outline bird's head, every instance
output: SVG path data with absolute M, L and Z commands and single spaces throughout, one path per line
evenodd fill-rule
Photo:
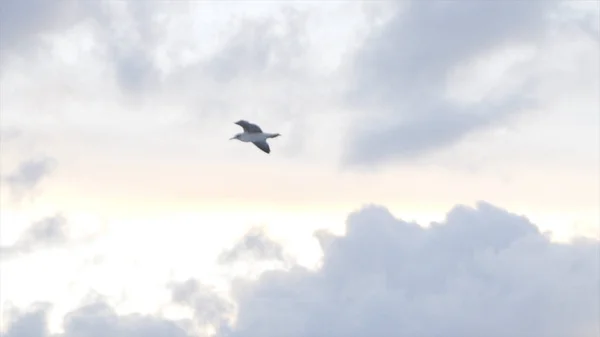
M 236 139 L 240 139 L 239 138 L 241 135 L 241 133 L 239 133 L 230 138 L 230 140 Z

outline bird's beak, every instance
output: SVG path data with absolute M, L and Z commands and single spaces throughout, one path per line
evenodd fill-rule
M 234 136 L 229 139 L 230 140 L 232 140 L 236 138 L 235 136 Z

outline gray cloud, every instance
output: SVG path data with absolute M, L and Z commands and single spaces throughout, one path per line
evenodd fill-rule
M 136 336 L 153 337 L 186 337 L 190 336 L 185 330 L 174 322 L 152 316 L 135 314 L 118 316 L 112 308 L 102 301 L 98 301 L 81 307 L 67 314 L 63 322 L 64 334 L 50 334 L 46 324 L 47 308 L 35 308 L 13 320 L 3 336 L 8 337 L 108 337 L 132 337 Z
M 161 27 L 152 21 L 152 14 L 160 13 L 161 5 L 135 1 L 126 1 L 122 2 L 133 24 L 127 36 L 123 37 L 121 32 L 111 29 L 111 25 L 124 26 L 114 22 L 115 17 L 113 8 L 107 3 L 76 0 L 64 0 L 51 2 L 36 0 L 21 1 L 15 0 L 9 0 L 1 2 L 0 15 L 0 52 L 13 51 L 21 55 L 25 55 L 33 49 L 39 47 L 41 42 L 38 38 L 42 32 L 46 34 L 63 31 L 86 19 L 91 19 L 96 23 L 96 35 L 105 43 L 109 58 L 113 66 L 115 78 L 121 87 L 129 93 L 138 93 L 149 88 L 153 88 L 158 80 L 157 70 L 150 57 L 153 48 L 157 45 Z M 135 40 L 134 36 L 140 36 L 139 42 Z
M 77 337 L 81 336 L 98 337 L 110 336 L 121 337 L 137 336 L 158 337 L 182 337 L 189 336 L 185 331 L 174 322 L 151 316 L 135 314 L 120 316 L 115 313 L 113 309 L 103 302 L 97 302 L 80 308 L 75 311 L 70 313 L 65 317 L 64 324 L 65 333 L 55 337 Z
M 43 60 L 47 59 L 50 52 L 48 42 L 43 38 L 50 35 L 63 32 L 86 19 L 97 17 L 100 13 L 100 9 L 106 4 L 100 1 L 68 0 L 47 1 L 43 0 L 29 0 L 25 1 L 15 0 L 2 0 L 0 4 L 0 75 L 4 72 L 8 63 L 12 60 L 12 56 L 27 59 L 39 57 Z
M 9 325 L 7 330 L 3 334 L 4 337 L 44 337 L 49 336 L 47 325 L 47 318 L 46 313 L 50 306 L 46 304 L 35 303 L 26 313 L 15 312 L 13 316 L 16 316 Z
M 502 99 L 493 101 L 487 98 L 469 106 L 459 106 L 444 97 L 449 73 L 458 66 L 468 64 L 476 57 L 507 46 L 539 41 L 547 26 L 547 16 L 556 5 L 557 1 L 470 1 L 454 2 L 432 1 L 413 1 L 401 3 L 392 19 L 368 38 L 354 60 L 354 84 L 348 93 L 350 102 L 365 111 L 375 111 L 373 119 L 356 127 L 349 142 L 344 160 L 346 165 L 373 165 L 391 160 L 413 158 L 453 144 L 469 134 L 504 121 L 527 102 L 526 88 L 517 87 Z
M 264 273 L 258 281 L 250 281 L 238 286 L 235 292 L 240 316 L 229 337 L 310 336 L 462 336 L 568 337 L 573 336 L 590 337 L 598 335 L 600 326 L 599 289 L 599 242 L 582 240 L 567 244 L 553 243 L 525 218 L 484 203 L 479 203 L 476 209 L 460 206 L 449 212 L 445 221 L 427 228 L 396 219 L 383 207 L 369 207 L 349 216 L 346 236 L 318 235 L 324 250 L 323 266 L 318 271 L 310 271 L 300 267 L 287 271 L 271 271 Z
M 245 82 L 250 78 L 258 84 L 262 84 L 266 78 L 270 82 L 285 85 L 291 85 L 287 80 L 291 78 L 298 80 L 302 79 L 305 74 L 305 64 L 300 62 L 305 53 L 306 42 L 305 29 L 307 15 L 291 9 L 283 13 L 285 20 L 280 21 L 273 19 L 248 19 L 240 20 L 238 26 L 231 35 L 226 37 L 223 44 L 206 60 L 201 60 L 186 66 L 169 76 L 168 83 L 174 90 L 188 92 L 203 99 L 209 98 L 213 91 L 199 92 L 197 86 L 199 82 L 210 85 L 202 88 L 206 90 L 215 87 L 219 90 L 214 93 L 225 90 L 230 96 L 230 90 L 235 89 L 234 82 Z M 227 106 L 231 97 L 219 97 L 219 104 Z M 244 86 L 245 91 L 253 88 Z M 236 96 L 245 96 L 238 92 Z
M 14 245 L 0 247 L 0 252 L 3 259 L 11 257 L 20 254 L 28 254 L 35 250 L 39 249 L 62 246 L 66 244 L 69 240 L 67 232 L 67 220 L 61 215 L 54 215 L 56 216 L 47 217 L 36 222 L 26 229 Z
M 531 102 L 525 99 L 515 99 L 509 101 L 496 103 L 488 102 L 485 107 L 478 104 L 468 108 L 460 108 L 446 103 L 431 107 L 427 115 L 423 115 L 398 123 L 392 123 L 386 126 L 380 126 L 377 131 L 368 131 L 358 137 L 352 144 L 348 159 L 350 164 L 357 164 L 374 165 L 392 159 L 414 159 L 424 154 L 454 143 L 470 133 L 478 130 L 493 126 L 501 119 L 508 117 L 519 112 L 526 107 L 530 106 Z
M 240 20 L 216 50 L 205 58 L 177 69 L 167 75 L 161 84 L 162 98 L 175 106 L 185 105 L 185 110 L 189 111 L 186 127 L 192 125 L 195 130 L 201 128 L 222 127 L 224 119 L 227 124 L 242 117 L 249 120 L 267 121 L 272 125 L 290 125 L 285 134 L 290 135 L 287 148 L 279 148 L 280 154 L 295 155 L 304 148 L 303 137 L 293 137 L 294 134 L 301 134 L 307 119 L 314 111 L 325 110 L 324 103 L 331 90 L 324 84 L 328 81 L 310 71 L 306 56 L 308 43 L 306 35 L 306 19 L 309 14 L 301 11 L 289 10 L 282 13 L 284 19 L 256 18 Z M 240 101 L 245 102 L 240 109 Z M 201 47 L 193 45 L 194 49 Z
M 349 216 L 345 236 L 337 236 L 322 231 L 317 234 L 324 253 L 322 266 L 314 271 L 297 266 L 289 270 L 267 271 L 258 280 L 237 280 L 232 291 L 238 312 L 235 324 L 229 325 L 226 318 L 232 313 L 232 306 L 208 287 L 195 280 L 170 285 L 173 303 L 193 308 L 196 322 L 202 325 L 214 325 L 222 337 L 316 336 L 422 336 L 467 337 L 471 336 L 560 337 L 596 337 L 600 331 L 599 283 L 600 241 L 579 239 L 569 243 L 553 242 L 527 219 L 481 201 L 476 208 L 458 206 L 451 210 L 443 222 L 424 227 L 394 218 L 385 208 L 376 206 L 365 207 Z M 65 333 L 54 337 L 97 336 L 188 336 L 183 324 L 152 316 L 135 315 L 119 316 L 102 301 L 95 301 L 68 314 L 64 320 Z M 49 336 L 45 327 L 45 316 L 38 310 L 14 318 L 6 331 L 10 337 Z
M 239 241 L 231 248 L 223 252 L 219 257 L 219 262 L 223 264 L 229 264 L 237 261 L 249 259 L 254 260 L 278 260 L 282 261 L 286 259 L 283 247 L 277 242 L 268 237 L 263 228 L 257 227 L 253 227 L 241 237 Z
M 202 326 L 214 326 L 218 328 L 227 326 L 227 321 L 228 317 L 233 311 L 232 304 L 225 300 L 217 294 L 209 287 L 193 279 L 190 279 L 184 282 L 171 284 L 170 286 L 173 302 L 177 304 L 191 308 L 194 313 L 194 318 L 196 322 Z
M 273 20 L 246 20 L 242 22 L 239 30 L 229 39 L 221 50 L 205 66 L 207 72 L 220 82 L 227 82 L 243 76 L 250 76 L 259 77 L 268 70 L 275 71 L 280 75 L 290 75 L 294 70 L 294 61 L 301 57 L 305 49 L 303 42 L 305 38 L 304 34 L 305 16 L 295 11 L 291 10 L 286 12 L 286 19 L 283 33 L 277 33 L 277 23 Z
M 23 194 L 32 190 L 41 182 L 43 178 L 50 174 L 56 168 L 56 160 L 48 157 L 42 157 L 40 158 L 27 160 L 22 162 L 13 173 L 11 173 L 3 179 L 7 184 L 17 198 L 21 197 Z
M 56 1 L 50 2 L 42 0 L 30 0 L 26 1 L 12 0 L 0 1 L 0 55 L 7 49 L 25 49 L 38 35 L 41 31 L 51 31 L 66 24 L 69 20 L 70 14 L 73 13 L 75 2 L 66 0 Z
M 113 90 L 102 90 L 98 97 L 110 96 L 110 101 L 117 100 L 126 106 L 133 104 L 150 114 L 159 114 L 150 118 L 167 118 L 176 129 L 197 134 L 200 128 L 212 129 L 224 126 L 223 121 L 238 120 L 241 113 L 247 120 L 268 121 L 273 125 L 288 126 L 287 135 L 301 134 L 306 116 L 312 111 L 327 110 L 328 98 L 324 91 L 331 92 L 323 80 L 311 73 L 308 64 L 306 25 L 310 10 L 297 10 L 285 8 L 275 17 L 232 18 L 232 26 L 220 34 L 226 34 L 207 49 L 207 41 L 196 36 L 199 23 L 189 15 L 199 9 L 188 1 L 170 2 L 141 2 L 137 1 L 105 2 L 71 0 L 71 19 L 53 29 L 50 33 L 67 33 L 67 28 L 79 23 L 81 30 L 92 35 L 94 46 L 77 62 L 105 62 L 108 89 L 115 83 L 121 92 L 112 98 Z M 302 148 L 302 137 L 293 137 L 280 148 L 282 154 L 297 154 Z M 80 87 L 78 75 L 60 79 L 65 88 Z M 67 15 L 64 9 L 43 13 L 51 21 L 59 21 Z M 153 108 L 158 106 L 169 106 L 168 112 Z M 192 31 L 197 38 L 190 39 L 187 33 Z M 21 56 L 35 58 L 30 54 L 22 52 Z M 245 106 L 240 110 L 241 100 Z M 64 105 L 61 99 L 57 104 Z
M 157 14 L 166 11 L 166 4 L 149 2 L 127 1 L 121 3 L 125 5 L 127 16 L 131 24 L 127 30 L 119 31 L 106 27 L 121 27 L 121 23 L 115 21 L 121 19 L 105 8 L 99 11 L 102 15 L 97 15 L 98 24 L 97 29 L 97 34 L 107 46 L 109 60 L 112 64 L 115 78 L 120 87 L 128 94 L 140 94 L 160 88 L 159 71 L 154 62 L 152 55 L 154 51 L 164 38 L 165 34 L 164 29 L 155 19 Z

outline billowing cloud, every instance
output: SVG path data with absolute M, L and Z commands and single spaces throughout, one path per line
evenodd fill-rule
M 599 283 L 600 243 L 596 240 L 579 239 L 569 243 L 556 243 L 525 218 L 481 201 L 475 208 L 457 206 L 450 211 L 444 221 L 427 227 L 397 219 L 385 208 L 378 206 L 366 207 L 349 215 L 345 235 L 340 236 L 319 232 L 317 236 L 323 249 L 324 257 L 320 268 L 311 270 L 296 266 L 288 270 L 273 270 L 265 272 L 256 280 L 239 280 L 234 283 L 232 294 L 237 314 L 233 325 L 229 320 L 233 307 L 210 288 L 193 279 L 170 285 L 173 303 L 193 309 L 196 325 L 216 327 L 219 336 L 237 337 L 302 336 L 437 336 L 596 337 L 600 331 Z M 65 334 L 52 337 L 91 336 L 187 336 L 191 326 L 154 316 L 131 315 L 119 316 L 103 302 L 94 302 L 67 314 L 63 325 Z M 14 318 L 7 331 L 10 337 L 32 336 L 33 331 L 39 336 L 49 336 L 44 327 L 44 317 L 37 310 Z
M 44 337 L 49 336 L 47 324 L 47 318 L 46 314 L 50 306 L 46 303 L 36 303 L 29 308 L 26 312 L 20 312 L 18 311 L 12 312 L 13 319 L 7 329 L 3 332 L 3 336 L 8 337 Z
M 66 218 L 59 214 L 57 215 L 44 218 L 34 223 L 24 231 L 18 239 L 13 245 L 0 247 L 0 251 L 3 258 L 11 257 L 18 254 L 28 254 L 34 250 L 52 247 L 57 247 L 66 244 L 69 240 Z
M 228 326 L 228 319 L 233 312 L 232 304 L 221 297 L 211 288 L 193 279 L 182 282 L 170 284 L 173 303 L 192 309 L 194 320 L 200 328 L 210 327 L 210 326 L 218 328 Z
M 101 337 L 109 336 L 120 337 L 146 336 L 151 337 L 185 337 L 190 336 L 184 329 L 175 322 L 151 316 L 134 314 L 119 316 L 109 305 L 102 301 L 98 301 L 83 306 L 67 314 L 64 320 L 64 333 L 56 334 L 50 333 L 47 326 L 47 316 L 49 308 L 47 306 L 40 308 L 33 308 L 29 311 L 18 316 L 13 320 L 3 336 L 10 337 Z
M 354 64 L 354 86 L 348 93 L 351 103 L 363 111 L 371 111 L 361 117 L 359 125 L 351 133 L 344 161 L 350 165 L 373 165 L 392 160 L 411 159 L 454 144 L 471 133 L 494 126 L 523 109 L 530 107 L 532 102 L 527 94 L 530 90 L 531 80 L 530 73 L 522 69 L 528 60 L 516 62 L 513 68 L 519 66 L 521 70 L 516 75 L 520 82 L 509 89 L 500 88 L 476 102 L 465 104 L 454 102 L 447 97 L 446 90 L 451 73 L 461 66 L 468 65 L 479 57 L 489 57 L 493 53 L 526 45 L 535 46 L 542 38 L 549 24 L 548 16 L 557 6 L 557 1 L 474 1 L 452 2 L 412 1 L 398 3 L 395 15 L 380 29 L 375 30 L 355 57 Z M 498 91 L 505 91 L 501 96 Z
M 64 325 L 65 333 L 55 337 L 102 336 L 117 336 L 122 337 L 137 336 L 160 337 L 182 337 L 189 336 L 183 329 L 174 322 L 151 316 L 133 314 L 122 316 L 117 315 L 113 308 L 102 302 L 97 302 L 82 307 L 77 310 L 70 313 L 65 317 Z
M 599 242 L 582 240 L 566 244 L 554 243 L 525 218 L 482 202 L 474 209 L 459 205 L 449 212 L 445 221 L 427 228 L 397 219 L 382 207 L 368 207 L 351 215 L 348 220 L 346 236 L 318 235 L 324 250 L 323 265 L 318 271 L 311 271 L 298 267 L 289 271 L 271 271 L 264 273 L 258 281 L 250 281 L 236 288 L 235 295 L 239 310 L 237 322 L 230 336 L 304 336 L 484 336 L 514 336 L 523 337 L 546 336 L 566 337 L 573 336 L 590 337 L 598 335 L 600 326 L 599 289 Z

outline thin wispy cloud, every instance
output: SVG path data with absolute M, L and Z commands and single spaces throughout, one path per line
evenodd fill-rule
M 263 227 L 253 227 L 240 238 L 233 247 L 222 252 L 219 258 L 219 263 L 226 264 L 231 264 L 239 261 L 250 260 L 280 260 L 282 261 L 286 259 L 285 253 L 283 247 L 277 242 L 268 237 L 268 236 Z
M 29 254 L 36 250 L 41 249 L 58 247 L 66 245 L 69 241 L 67 221 L 64 216 L 58 214 L 54 216 L 47 217 L 35 222 L 31 225 L 22 233 L 14 244 L 0 247 L 2 259 L 5 259 L 21 255 Z
M 12 193 L 14 198 L 20 199 L 30 192 L 32 192 L 42 181 L 42 180 L 53 172 L 57 165 L 57 161 L 53 158 L 49 157 L 42 157 L 24 161 L 20 163 L 18 167 L 12 172 L 5 176 L 3 179 L 8 186 Z

